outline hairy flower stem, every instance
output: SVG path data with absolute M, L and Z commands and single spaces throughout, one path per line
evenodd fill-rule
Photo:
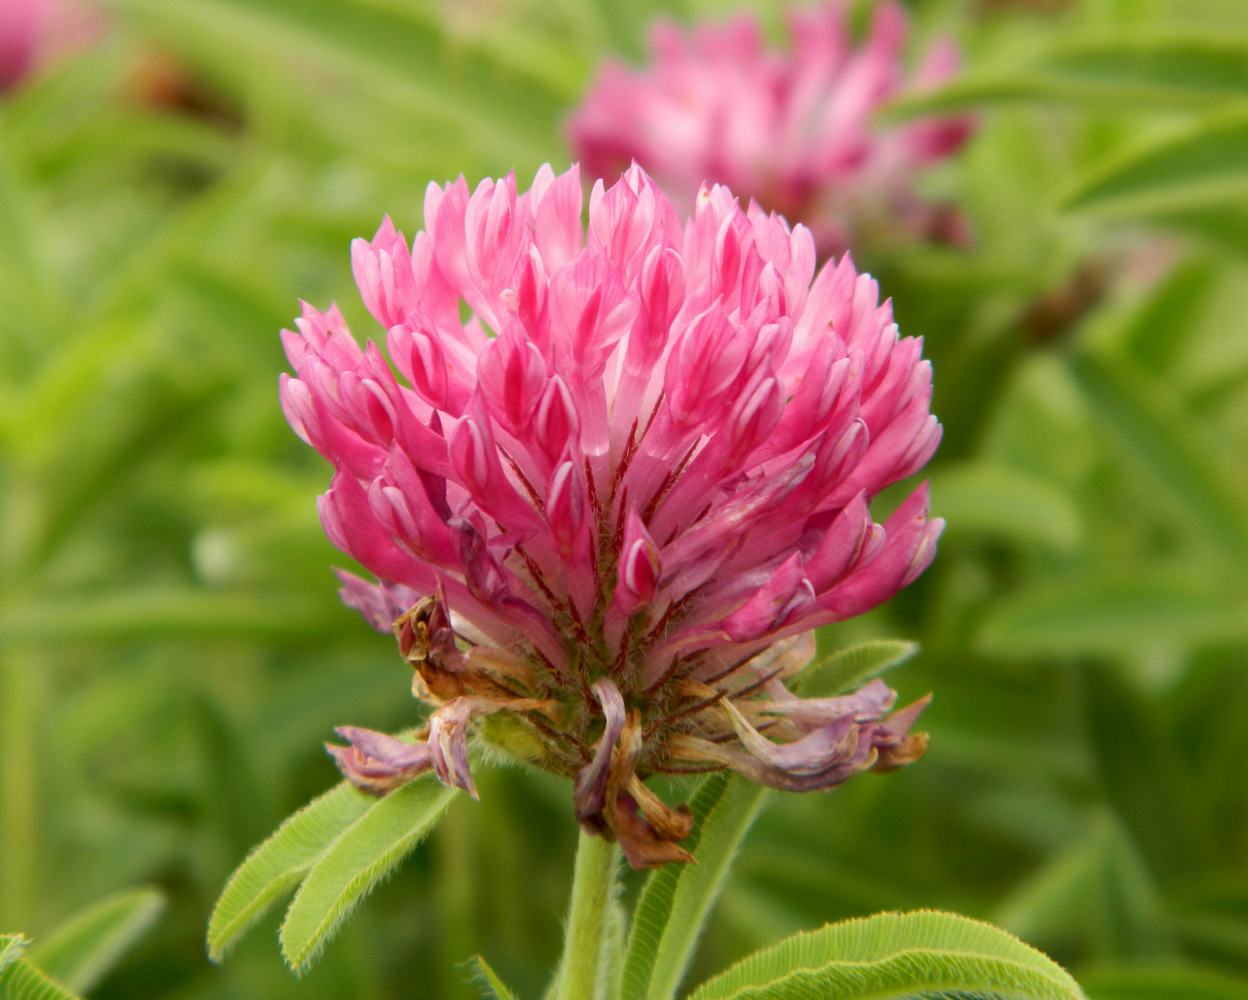
M 620 854 L 618 845 L 581 831 L 579 837 L 570 907 L 563 954 L 559 968 L 556 1000 L 590 1000 L 600 995 L 605 965 L 605 939 L 608 929 L 610 907 L 615 894 Z

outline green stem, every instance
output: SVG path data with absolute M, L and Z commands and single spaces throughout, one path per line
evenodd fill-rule
M 601 985 L 604 980 L 605 939 L 609 923 L 609 912 L 615 892 L 619 855 L 619 846 L 581 831 L 579 838 L 564 951 L 558 975 L 557 1000 L 590 1000 L 601 995 Z
M 37 896 L 39 864 L 39 834 L 38 827 L 39 785 L 37 740 L 41 705 L 40 665 L 26 648 L 14 647 L 0 654 L 0 842 L 4 847 L 0 862 L 0 932 L 16 932 L 30 928 Z

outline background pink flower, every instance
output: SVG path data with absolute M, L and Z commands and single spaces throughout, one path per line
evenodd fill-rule
M 97 37 L 102 29 L 102 15 L 73 0 L 0 0 L 0 92 L 14 87 L 47 59 L 89 43 Z
M 937 41 L 909 81 L 902 70 L 901 52 L 908 32 L 902 6 L 890 0 L 876 7 L 867 38 L 857 48 L 851 42 L 845 5 L 836 1 L 787 11 L 791 50 L 765 48 L 762 28 L 755 16 L 744 12 L 725 24 L 703 22 L 686 32 L 667 20 L 652 29 L 650 65 L 635 70 L 615 61 L 605 63 L 567 128 L 571 145 L 592 176 L 612 176 L 635 160 L 649 171 L 680 208 L 688 210 L 703 180 L 724 183 L 736 193 L 813 229 L 821 254 L 842 252 L 863 226 L 890 226 L 920 237 L 938 217 L 911 193 L 914 174 L 959 149 L 973 129 L 966 116 L 930 118 L 891 128 L 876 126 L 871 116 L 905 86 L 931 87 L 955 73 L 960 59 L 951 41 Z
M 329 539 L 380 578 L 378 586 L 345 575 L 343 597 L 381 629 L 393 625 L 403 654 L 416 668 L 416 692 L 437 708 L 422 736 L 428 753 L 347 728 L 352 747 L 333 751 L 347 776 L 376 792 L 431 766 L 445 782 L 473 791 L 466 738 L 473 719 L 489 717 L 495 732 L 520 724 L 535 764 L 576 779 L 577 813 L 586 829 L 621 839 L 634 865 L 681 860 L 688 815 L 665 806 L 640 783 L 648 774 L 731 767 L 769 784 L 792 789 L 829 788 L 868 766 L 896 766 L 922 753 L 922 738 L 906 736 L 918 708 L 888 717 L 896 696 L 880 683 L 848 698 L 799 701 L 781 684 L 814 652 L 810 629 L 869 611 L 915 578 L 932 559 L 942 522 L 928 519 L 925 486 L 880 525 L 869 516 L 869 498 L 923 466 L 939 443 L 940 427 L 929 411 L 931 372 L 917 340 L 901 338 L 874 281 L 845 260 L 816 274 L 811 233 L 739 201 L 723 186 L 701 192 L 688 222 L 637 166 L 611 187 L 594 184 L 585 233 L 579 170 L 557 176 L 545 165 L 522 195 L 513 177 L 428 188 L 424 230 L 409 244 L 387 219 L 371 242 L 356 240 L 351 255 L 364 303 L 384 329 L 399 381 L 376 345 L 359 348 L 338 312 L 309 308 L 283 340 L 297 375 L 282 380 L 282 404 L 293 428 L 336 466 L 319 511 Z
M 6 0 L 0 7 L 0 90 L 7 89 L 23 77 L 32 66 L 47 5 L 43 0 Z

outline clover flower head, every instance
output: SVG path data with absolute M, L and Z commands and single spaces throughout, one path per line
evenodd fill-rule
M 932 88 L 958 70 L 959 52 L 948 39 L 935 42 L 912 79 L 906 80 L 900 57 L 909 26 L 901 5 L 891 0 L 877 6 L 867 39 L 855 48 L 848 29 L 846 4 L 833 0 L 786 12 L 792 47 L 788 51 L 766 48 L 759 19 L 745 11 L 723 25 L 706 21 L 685 32 L 670 21 L 659 21 L 652 31 L 650 64 L 636 70 L 614 60 L 605 63 L 568 126 L 569 140 L 587 172 L 609 177 L 635 160 L 649 171 L 680 207 L 691 205 L 703 180 L 720 181 L 737 193 L 812 229 L 822 255 L 844 252 L 851 238 L 882 225 L 917 236 L 942 235 L 961 240 L 958 219 L 915 198 L 910 186 L 919 170 L 955 152 L 973 131 L 966 116 L 927 117 L 902 126 L 882 129 L 872 122 L 872 115 L 906 85 Z
M 73 0 L 0 0 L 0 93 L 15 87 L 43 65 L 59 56 L 84 46 L 98 36 L 102 27 L 102 16 L 90 3 Z
M 414 671 L 414 692 L 435 709 L 414 743 L 349 727 L 339 731 L 350 745 L 330 748 L 347 778 L 378 795 L 427 770 L 475 795 L 467 745 L 477 736 L 573 781 L 576 813 L 585 830 L 619 840 L 635 867 L 687 859 L 688 810 L 669 807 L 643 784 L 647 776 L 733 769 L 770 786 L 798 790 L 830 788 L 863 769 L 894 767 L 922 755 L 926 737 L 908 733 L 924 702 L 893 713 L 895 695 L 879 680 L 844 698 L 799 699 L 784 684 L 813 654 L 812 628 L 864 613 L 915 579 L 931 561 L 943 522 L 927 518 L 927 488 L 920 487 L 882 525 L 872 522 L 869 498 L 923 466 L 938 444 L 941 428 L 929 411 L 931 372 L 918 340 L 901 338 L 874 281 L 847 258 L 816 273 L 810 232 L 752 205 L 746 212 L 726 187 L 703 188 L 687 222 L 643 170 L 634 165 L 610 188 L 594 183 L 583 229 L 581 175 L 543 166 L 525 194 L 513 178 L 428 187 L 423 230 L 409 244 L 387 218 L 373 239 L 352 245 L 353 269 L 366 306 L 383 328 L 395 373 L 377 345 L 358 346 L 337 310 L 305 310 L 283 341 L 297 376 L 282 378 L 281 399 L 292 428 L 336 467 L 319 512 L 329 539 L 378 578 L 375 584 L 343 573 L 342 598 L 382 631 L 392 630 Z
M 44 0 L 6 0 L 0 7 L 0 92 L 8 88 L 25 76 L 32 66 L 46 8 Z

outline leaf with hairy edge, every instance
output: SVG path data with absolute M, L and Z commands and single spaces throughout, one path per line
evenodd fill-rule
M 293 970 L 302 974 L 355 905 L 396 867 L 405 856 L 414 850 L 448 808 L 457 790 L 443 787 L 432 775 L 426 775 L 399 788 L 369 807 L 354 823 L 342 830 L 314 862 L 290 906 L 279 933 L 283 957 Z
M 888 913 L 826 926 L 818 931 L 799 934 L 747 958 L 697 989 L 689 1000 L 901 1000 L 929 1000 L 950 996 L 973 996 L 979 1000 L 1084 1000 L 1084 995 L 1073 978 L 1043 954 L 993 926 L 945 912 L 920 911 L 906 914 Z
M 805 698 L 833 697 L 855 690 L 876 676 L 914 657 L 919 651 L 919 644 L 900 640 L 876 640 L 863 643 L 837 652 L 826 658 L 814 663 L 799 674 L 794 686 L 795 693 Z
M 1168 209 L 1190 209 L 1212 202 L 1241 201 L 1248 192 L 1248 114 L 1238 112 L 1206 121 L 1115 157 L 1081 177 L 1058 202 L 1064 210 L 1113 210 L 1115 214 L 1152 213 Z
M 0 972 L 8 965 L 20 959 L 28 943 L 24 937 L 20 935 L 0 935 Z
M 210 921 L 208 936 L 209 954 L 213 961 L 220 961 L 237 940 L 287 891 L 294 889 L 308 870 L 344 832 L 374 805 L 376 801 L 344 782 L 307 805 L 286 820 L 272 836 L 251 853 L 231 877 L 216 905 Z
M 467 966 L 472 975 L 472 981 L 481 988 L 481 996 L 487 1000 L 516 1000 L 516 996 L 502 981 L 481 955 L 477 955 L 468 961 Z
M 739 847 L 762 804 L 767 789 L 739 777 L 715 775 L 702 785 L 691 804 L 698 823 L 684 844 L 694 855 L 696 864 L 669 865 L 651 874 L 636 908 L 624 962 L 621 997 L 625 1000 L 669 1000 L 674 997 L 711 909 L 720 892 Z
M 34 966 L 24 959 L 18 958 L 5 965 L 0 971 L 0 1000 L 77 1000 L 76 996 L 56 984 Z
M 612 899 L 605 938 L 605 954 L 604 965 L 605 997 L 609 1000 L 622 1000 L 624 964 L 626 959 L 630 923 L 628 914 L 618 897 Z
M 132 945 L 150 929 L 165 908 L 164 895 L 151 887 L 117 893 L 90 907 L 55 929 L 50 935 L 39 939 L 28 951 L 29 959 L 49 976 L 74 992 L 88 993 Z

